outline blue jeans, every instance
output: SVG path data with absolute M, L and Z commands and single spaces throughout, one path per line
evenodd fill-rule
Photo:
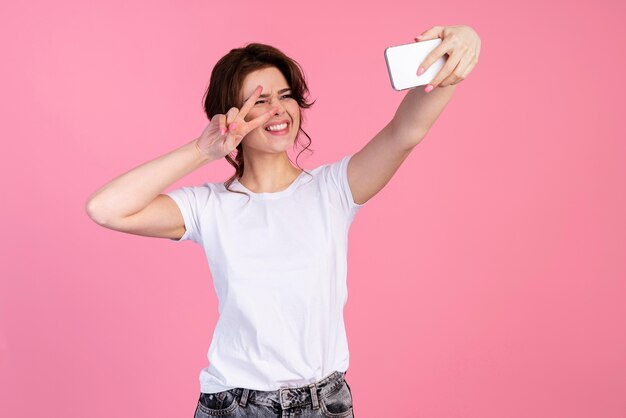
M 274 391 L 263 391 L 240 388 L 236 388 L 221 392 L 211 394 L 201 393 L 193 418 L 226 417 L 243 418 L 247 417 L 264 418 L 354 418 L 352 397 L 351 390 L 345 379 L 346 372 L 335 371 L 317 382 L 305 386 L 289 388 L 284 388 Z

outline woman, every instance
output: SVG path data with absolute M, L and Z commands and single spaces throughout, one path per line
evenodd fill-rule
M 347 239 L 349 227 L 359 209 L 388 182 L 415 145 L 419 143 L 448 101 L 454 87 L 428 93 L 411 89 L 393 118 L 361 151 L 308 171 L 292 166 L 287 153 L 301 132 L 302 110 L 313 105 L 304 99 L 308 89 L 299 64 L 272 46 L 255 43 L 231 51 L 215 65 L 205 97 L 205 112 L 211 121 L 200 136 L 179 148 L 123 174 L 94 193 L 87 203 L 87 212 L 94 221 L 107 228 L 139 235 L 194 241 L 204 248 L 218 297 L 220 314 L 208 353 L 209 365 L 200 372 L 201 392 L 194 417 L 221 416 L 254 417 L 354 417 L 352 395 L 345 376 L 350 361 L 342 311 L 347 299 Z M 476 64 L 467 54 L 466 42 L 475 44 L 474 32 L 465 27 L 435 27 L 424 33 L 424 39 L 442 37 L 445 41 L 422 63 L 425 68 L 445 53 L 451 54 L 448 63 L 456 62 L 455 67 L 443 67 L 433 85 L 455 84 Z M 190 172 L 224 157 L 237 171 L 224 183 L 207 183 L 163 193 L 165 189 Z M 457 54 L 443 36 L 451 36 L 464 50 Z

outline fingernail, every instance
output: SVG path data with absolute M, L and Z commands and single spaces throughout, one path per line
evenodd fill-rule
M 434 86 L 429 84 L 429 86 L 428 84 L 424 91 L 427 93 L 428 93 L 434 89 Z
M 417 70 L 417 75 L 419 76 L 425 71 L 423 67 L 419 67 L 418 72 Z
M 235 124 L 234 122 L 229 125 L 229 130 L 235 130 L 237 126 L 236 123 Z

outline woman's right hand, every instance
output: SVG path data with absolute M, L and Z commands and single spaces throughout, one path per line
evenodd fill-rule
M 214 115 L 200 137 L 196 139 L 196 145 L 201 153 L 205 155 L 212 161 L 220 159 L 233 152 L 246 135 L 251 131 L 262 125 L 270 119 L 278 109 L 276 105 L 260 116 L 250 121 L 245 121 L 244 118 L 255 103 L 263 90 L 262 86 L 258 85 L 251 97 L 246 101 L 240 110 L 234 106 L 225 114 L 218 114 Z

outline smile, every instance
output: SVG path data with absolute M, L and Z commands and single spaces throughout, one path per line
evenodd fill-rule
M 265 128 L 265 131 L 270 133 L 273 135 L 283 135 L 289 132 L 289 123 L 283 123 L 281 124 L 275 125 Z

